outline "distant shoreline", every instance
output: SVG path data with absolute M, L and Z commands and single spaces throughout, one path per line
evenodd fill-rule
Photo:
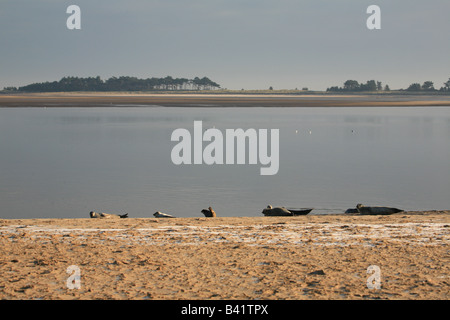
M 156 93 L 89 92 L 75 93 L 36 93 L 0 94 L 0 108 L 29 107 L 137 107 L 150 107 L 154 106 L 169 107 L 375 107 L 390 106 L 394 107 L 407 106 L 450 106 L 450 96 L 444 95 L 382 94 L 377 95 L 369 94 L 301 94 L 285 94 L 275 93 L 271 94 L 259 93 L 245 93 L 241 94 L 233 93 Z

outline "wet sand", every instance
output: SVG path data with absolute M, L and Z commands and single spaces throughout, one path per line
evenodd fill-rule
M 450 299 L 450 211 L 406 212 L 388 216 L 332 215 L 311 215 L 295 217 L 238 217 L 158 219 L 154 218 L 103 219 L 0 219 L 0 299 L 155 299 L 162 300 L 239 299 L 292 300 L 315 299 L 436 299 Z M 72 265 L 78 266 L 80 273 L 79 288 L 69 289 L 67 268 Z M 379 267 L 380 288 L 368 288 L 367 279 L 373 275 L 367 269 L 373 265 Z
M 380 95 L 334 95 L 324 94 L 320 95 L 258 94 L 169 94 L 111 93 L 38 93 L 34 94 L 0 94 L 0 107 L 88 107 L 133 106 L 137 107 L 142 106 L 189 107 L 195 106 L 200 107 L 323 107 L 388 106 L 450 106 L 450 95 L 444 95 Z

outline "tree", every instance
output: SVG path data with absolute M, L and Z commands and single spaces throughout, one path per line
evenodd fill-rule
M 421 85 L 418 83 L 414 83 L 410 85 L 407 89 L 407 91 L 420 91 L 421 89 Z
M 349 91 L 357 91 L 360 87 L 359 83 L 355 80 L 348 80 L 344 82 L 344 90 Z
M 389 85 L 386 84 L 384 90 L 385 91 L 390 91 L 390 89 Z
M 432 81 L 425 81 L 422 86 L 422 89 L 426 91 L 433 91 L 435 90 L 434 85 Z
M 342 90 L 342 88 L 340 88 L 337 86 L 332 86 L 334 87 L 327 88 L 326 91 L 329 92 L 327 91 L 333 92 L 337 92 Z
M 382 91 L 382 82 L 378 81 L 377 82 L 377 89 L 378 91 Z
M 445 91 L 450 91 L 450 77 L 449 80 L 446 82 L 444 84 L 445 88 L 444 86 Z
M 14 92 L 18 90 L 17 87 L 11 86 L 7 87 L 5 87 L 4 86 L 3 91 Z
M 367 81 L 366 84 L 361 83 L 359 87 L 359 91 L 376 91 L 377 89 L 377 85 L 375 81 L 376 80 L 369 80 L 371 81 Z

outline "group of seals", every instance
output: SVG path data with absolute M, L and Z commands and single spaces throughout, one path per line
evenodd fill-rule
M 92 211 L 90 213 L 90 218 L 110 218 L 108 219 L 117 218 L 128 218 L 128 213 L 121 215 L 103 213 L 99 213 Z M 216 212 L 212 209 L 211 205 L 208 209 L 204 209 L 200 211 L 206 216 L 204 217 L 216 217 Z M 154 217 L 159 218 L 176 218 L 175 216 L 158 211 L 153 214 Z
M 364 206 L 361 204 L 357 204 L 356 208 L 351 208 L 346 210 L 345 213 L 358 213 L 361 215 L 388 215 L 396 213 L 404 212 L 404 210 L 392 207 L 378 206 Z M 270 205 L 268 205 L 267 208 L 263 209 L 262 213 L 266 216 L 293 216 L 297 214 L 284 207 L 276 207 L 274 208 Z M 305 212 L 309 212 L 307 209 Z
M 401 212 L 404 212 L 404 210 L 396 208 L 391 207 L 375 206 L 364 206 L 361 204 L 357 204 L 356 209 L 350 208 L 344 213 L 358 213 L 362 215 L 388 215 Z M 270 205 L 261 212 L 266 216 L 293 216 L 294 214 L 290 211 L 284 207 L 275 207 L 275 208 Z M 105 218 L 109 219 L 124 218 L 128 218 L 128 213 L 122 215 L 92 212 L 91 210 L 90 215 L 91 218 Z M 211 206 L 206 209 L 202 209 L 200 213 L 203 213 L 205 217 L 216 217 L 216 213 Z M 158 211 L 153 214 L 154 217 L 159 218 L 176 218 L 175 216 Z
M 206 216 L 204 217 L 216 217 L 216 212 L 212 209 L 211 205 L 208 209 L 204 209 L 200 211 Z M 153 215 L 157 218 L 176 218 L 175 216 L 157 211 Z

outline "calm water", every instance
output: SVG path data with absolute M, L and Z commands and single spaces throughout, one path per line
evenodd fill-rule
M 201 209 L 211 205 L 220 216 L 261 216 L 261 210 L 269 204 L 297 207 L 315 207 L 314 213 L 340 213 L 357 204 L 397 206 L 407 210 L 450 209 L 450 109 L 436 107 L 416 108 L 157 108 L 46 108 L 0 109 L 0 218 L 87 218 L 90 210 L 111 213 L 128 213 L 132 217 L 151 217 L 156 210 L 182 217 L 202 217 Z M 280 129 L 280 170 L 276 176 L 260 176 L 259 171 L 261 165 L 173 165 L 170 155 L 175 142 L 170 140 L 173 129 L 184 128 L 193 131 L 193 120 L 202 120 L 204 128 L 215 127 L 225 133 L 225 129 L 272 128 Z

